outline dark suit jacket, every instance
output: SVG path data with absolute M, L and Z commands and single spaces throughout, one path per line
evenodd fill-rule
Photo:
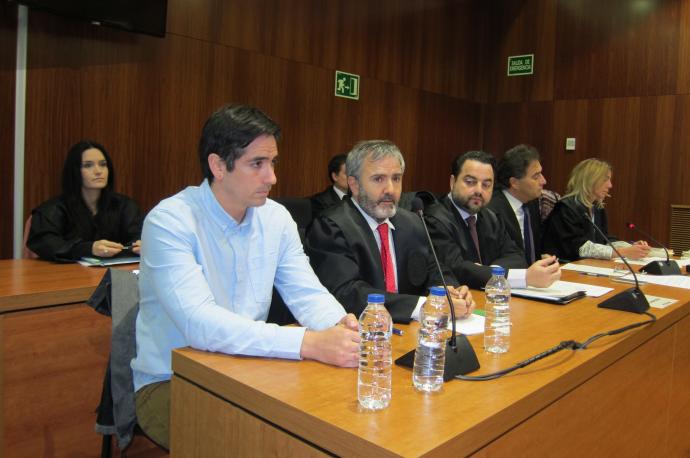
M 494 212 L 487 208 L 482 209 L 477 215 L 477 229 L 483 266 L 476 265 L 479 260 L 467 226 L 447 195 L 442 201 L 426 208 L 425 218 L 439 259 L 449 268 L 460 282 L 476 289 L 483 288 L 491 276 L 491 270 L 490 265 L 499 265 L 507 269 L 512 268 L 526 268 L 527 266 L 523 252 L 515 244 L 510 237 L 503 222 Z
M 586 207 L 577 201 L 573 196 L 562 198 L 555 206 L 545 224 L 543 243 L 544 250 L 554 254 L 563 260 L 574 261 L 580 259 L 579 249 L 587 240 L 600 244 L 607 244 L 606 240 L 597 233 L 586 215 L 588 211 Z M 616 238 L 608 233 L 607 219 L 605 210 L 594 208 L 594 222 L 612 241 Z
M 338 204 L 341 200 L 331 185 L 325 190 L 310 197 L 312 209 L 312 219 L 317 218 L 325 210 Z
M 519 222 L 515 213 L 508 200 L 502 190 L 494 190 L 493 195 L 488 207 L 502 219 L 508 233 L 513 242 L 524 252 L 525 250 L 523 236 L 521 232 Z M 541 243 L 542 232 L 541 227 L 541 220 L 538 199 L 536 199 L 527 203 L 528 209 L 530 216 L 530 225 L 532 230 L 535 252 L 535 260 L 539 260 L 542 252 Z M 530 264 L 526 254 L 525 254 L 526 263 Z
M 421 221 L 417 215 L 400 208 L 390 222 L 394 225 L 393 240 L 395 248 L 398 288 L 399 293 L 386 293 L 379 249 L 371 229 L 362 215 L 349 198 L 342 204 L 327 210 L 314 221 L 308 233 L 305 248 L 316 273 L 323 284 L 343 305 L 347 311 L 359 316 L 366 306 L 368 293 L 385 294 L 385 304 L 395 322 L 408 323 L 419 297 L 428 295 L 428 287 L 442 284 L 429 248 Z M 458 282 L 448 270 L 443 271 L 449 286 L 457 286 Z

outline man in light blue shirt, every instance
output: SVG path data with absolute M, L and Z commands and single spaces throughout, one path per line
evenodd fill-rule
M 140 281 L 140 309 L 136 326 L 137 356 L 132 362 L 139 425 L 154 440 L 167 448 L 169 443 L 169 381 L 171 377 L 171 350 L 185 346 L 222 353 L 295 359 L 312 359 L 343 367 L 355 367 L 358 363 L 358 346 L 357 322 L 318 281 L 303 250 L 295 223 L 285 208 L 266 197 L 276 181 L 274 169 L 278 153 L 276 141 L 280 134 L 280 128 L 260 110 L 245 106 L 226 106 L 214 113 L 205 124 L 199 147 L 201 167 L 206 179 L 199 187 L 190 187 L 158 204 L 146 218 L 142 235 L 142 251 Z M 273 284 L 303 327 L 282 327 L 264 322 L 269 311 Z

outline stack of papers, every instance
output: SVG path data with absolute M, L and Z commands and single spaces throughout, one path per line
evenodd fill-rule
M 580 283 L 564 281 L 556 281 L 550 287 L 546 288 L 526 287 L 528 288 L 516 288 L 511 290 L 512 295 L 540 300 L 546 300 L 554 302 L 564 302 L 584 296 L 595 297 L 599 297 L 613 290 L 613 288 L 604 287 Z
M 140 263 L 140 256 L 131 256 L 129 257 L 101 258 L 89 257 L 81 257 L 83 258 L 77 262 L 83 266 L 94 267 L 103 267 L 115 265 L 125 264 Z

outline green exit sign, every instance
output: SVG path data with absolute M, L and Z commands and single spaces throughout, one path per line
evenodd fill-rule
M 335 96 L 358 100 L 359 98 L 359 82 L 360 78 L 359 75 L 344 72 L 336 70 L 335 77 Z
M 528 75 L 533 74 L 534 66 L 534 54 L 527 54 L 525 55 L 509 56 L 508 59 L 507 75 L 509 76 Z

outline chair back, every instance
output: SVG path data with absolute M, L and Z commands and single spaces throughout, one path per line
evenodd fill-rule
M 302 242 L 304 242 L 306 231 L 312 221 L 312 208 L 311 199 L 304 197 L 283 197 L 279 198 L 275 198 L 274 200 L 284 206 L 285 206 L 298 226 L 298 229 Z
M 24 259 L 34 259 L 38 258 L 38 255 L 32 251 L 27 247 L 27 243 L 31 227 L 32 215 L 29 215 L 25 223 L 23 235 L 23 243 L 22 248 L 23 246 L 22 257 Z
M 133 272 L 126 270 L 108 269 L 103 279 L 87 303 L 100 313 L 111 316 L 112 320 L 111 354 L 104 381 L 101 402 L 97 410 L 97 418 L 96 431 L 105 435 L 116 435 L 119 449 L 124 450 L 132 440 L 136 419 L 135 397 L 132 371 L 130 365 L 131 360 L 136 356 L 136 334 L 135 330 L 139 299 L 138 278 Z

